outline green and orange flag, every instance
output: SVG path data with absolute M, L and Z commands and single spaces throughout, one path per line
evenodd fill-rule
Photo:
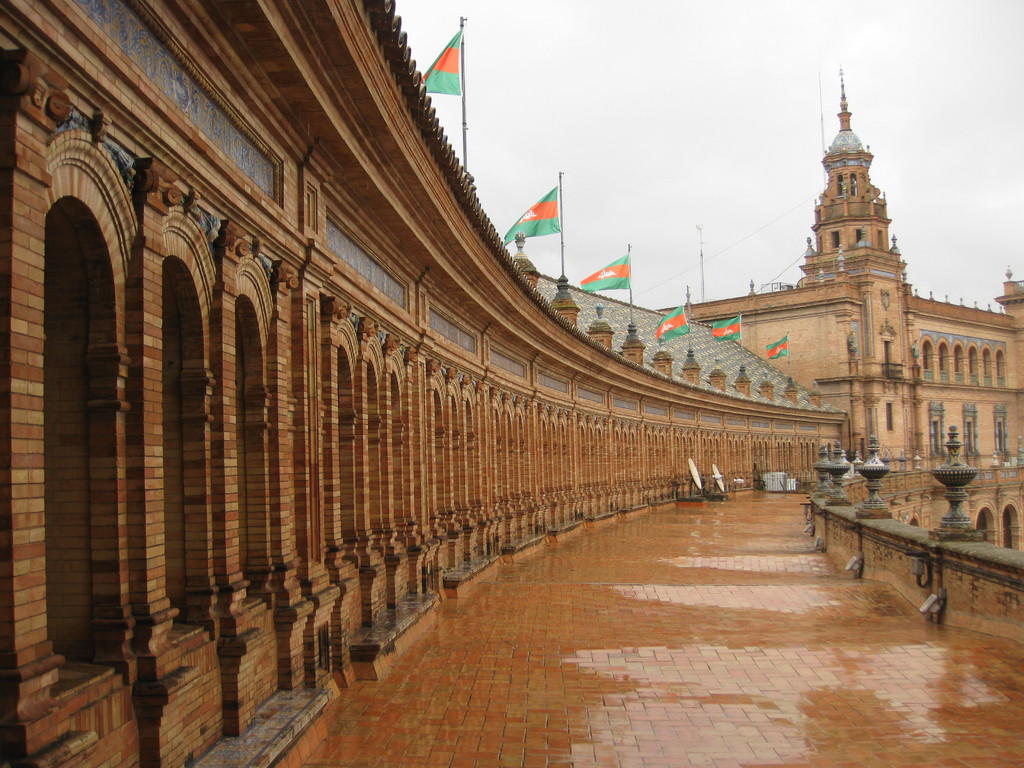
M 626 255 L 586 278 L 581 281 L 580 287 L 587 292 L 616 289 L 630 289 L 630 256 Z
M 552 234 L 560 231 L 558 208 L 558 188 L 557 186 L 523 214 L 506 234 L 503 243 L 506 245 L 515 239 L 516 232 L 521 231 L 528 237 L 532 237 Z
M 459 69 L 460 65 L 460 48 L 463 31 L 461 28 L 423 75 L 423 80 L 427 93 L 433 93 L 455 95 L 461 95 L 461 89 Z
M 741 314 L 729 319 L 712 322 L 712 336 L 717 339 L 730 340 L 740 340 L 741 336 Z
M 766 347 L 769 359 L 776 359 L 785 356 L 789 356 L 788 339 L 788 334 L 781 339 L 773 343 L 768 344 Z
M 685 334 L 689 332 L 689 325 L 684 310 L 684 306 L 680 306 L 667 314 L 662 318 L 656 330 L 656 338 L 661 341 L 667 341 L 671 339 Z

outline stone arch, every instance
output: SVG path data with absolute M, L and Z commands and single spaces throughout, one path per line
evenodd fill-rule
M 1017 549 L 1020 536 L 1019 519 L 1019 513 L 1013 504 L 1009 504 L 1004 507 L 1002 514 L 1001 537 L 1001 543 L 1004 548 Z
M 950 367 L 950 356 L 949 345 L 945 339 L 940 339 L 937 344 L 937 366 L 940 377 L 948 379 Z
M 930 338 L 924 338 L 921 345 L 922 363 L 922 367 L 925 372 L 933 372 L 935 364 L 934 355 L 935 357 L 935 348 Z
M 1003 349 L 997 349 L 995 355 L 995 371 L 997 379 L 997 386 L 1006 386 L 1006 370 L 1005 355 Z
M 162 344 L 163 490 L 166 591 L 172 605 L 187 622 L 204 620 L 189 598 L 190 593 L 208 584 L 211 565 L 209 546 L 210 525 L 208 496 L 209 466 L 208 413 L 211 382 L 207 367 L 206 322 L 203 301 L 186 261 L 173 255 L 163 260 L 161 306 Z
M 115 272 L 120 260 L 111 258 L 108 235 L 85 202 L 75 197 L 60 197 L 50 209 L 45 220 L 43 287 L 43 414 L 44 522 L 46 553 L 46 627 L 55 651 L 74 661 L 91 661 L 96 651 L 92 633 L 94 602 L 98 597 L 106 604 L 124 604 L 125 575 L 122 555 L 125 543 L 117 532 L 124 529 L 118 490 L 122 483 L 123 417 L 119 404 L 123 397 L 124 383 L 121 327 Z M 119 577 L 110 581 L 111 571 Z
M 239 263 L 236 273 L 236 300 L 240 297 L 247 297 L 255 313 L 256 327 L 259 333 L 259 337 L 264 343 L 268 335 L 274 304 L 269 281 L 262 267 L 252 259 L 244 259 Z
M 993 369 L 993 359 L 991 347 L 987 344 L 982 347 L 981 354 L 981 373 L 983 377 L 982 382 L 989 387 L 992 383 Z
M 268 546 L 272 538 L 267 476 L 268 438 L 268 401 L 266 381 L 265 334 L 266 324 L 262 325 L 259 310 L 247 291 L 235 300 L 236 345 L 234 398 L 237 405 L 236 461 L 238 482 L 238 533 L 239 567 L 244 577 L 251 582 L 253 594 L 265 595 L 271 570 L 271 553 Z
M 184 214 L 180 208 L 171 210 L 164 219 L 163 225 L 164 253 L 178 258 L 191 276 L 194 289 L 198 297 L 202 320 L 206 323 L 209 315 L 216 278 L 216 271 L 209 242 L 205 234 L 192 218 Z
M 49 191 L 51 207 L 64 197 L 79 199 L 92 212 L 109 254 L 114 284 L 119 296 L 122 290 L 133 241 L 138 228 L 138 222 L 129 192 L 110 156 L 96 146 L 89 133 L 80 130 L 62 132 L 52 138 L 48 146 L 47 169 L 51 176 Z
M 976 520 L 975 527 L 983 533 L 985 542 L 995 543 L 997 532 L 994 517 L 991 510 L 988 506 L 984 506 L 979 511 Z
M 967 347 L 967 372 L 970 382 L 976 384 L 980 382 L 979 357 L 978 346 L 972 342 Z

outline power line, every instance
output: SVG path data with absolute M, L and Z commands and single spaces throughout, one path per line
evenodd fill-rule
M 817 193 L 802 200 L 775 218 L 726 247 L 705 258 L 705 262 L 710 261 L 736 247 L 775 223 L 799 208 L 805 205 L 810 201 L 816 199 Z M 661 287 L 667 282 L 686 274 L 700 265 L 696 265 L 683 270 L 659 281 L 659 283 L 648 288 L 636 294 L 638 296 L 642 295 L 650 291 Z

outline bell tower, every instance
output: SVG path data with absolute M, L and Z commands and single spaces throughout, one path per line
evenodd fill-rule
M 827 176 L 827 186 L 815 205 L 815 219 L 812 229 L 816 236 L 816 243 L 809 248 L 802 269 L 808 279 L 822 276 L 831 277 L 845 270 L 855 270 L 859 267 L 870 269 L 868 262 L 884 261 L 888 271 L 898 272 L 904 268 L 897 248 L 889 243 L 889 223 L 886 200 L 879 189 L 872 184 L 869 173 L 873 157 L 851 128 L 851 118 L 841 71 L 841 94 L 838 132 L 822 160 Z

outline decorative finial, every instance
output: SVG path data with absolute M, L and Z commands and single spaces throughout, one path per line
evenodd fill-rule
M 603 319 L 604 306 L 601 302 L 595 305 L 595 309 L 598 319 Z
M 515 244 L 517 248 L 517 255 L 522 254 L 525 246 L 526 236 L 524 232 L 520 231 L 515 234 Z
M 749 295 L 754 295 L 755 293 L 754 281 L 750 279 L 749 288 Z
M 819 282 L 825 280 L 823 268 L 819 267 L 816 277 Z
M 812 238 L 807 236 L 806 241 L 807 247 L 804 256 L 806 257 L 814 255 L 815 253 L 812 243 Z
M 894 255 L 900 255 L 900 251 L 897 244 L 897 238 L 894 234 L 891 239 L 892 245 L 891 250 L 890 248 L 890 253 Z
M 1007 281 L 1008 281 L 1012 280 L 1013 274 L 1012 270 L 1010 266 L 1008 266 L 1005 274 L 1006 276 Z

